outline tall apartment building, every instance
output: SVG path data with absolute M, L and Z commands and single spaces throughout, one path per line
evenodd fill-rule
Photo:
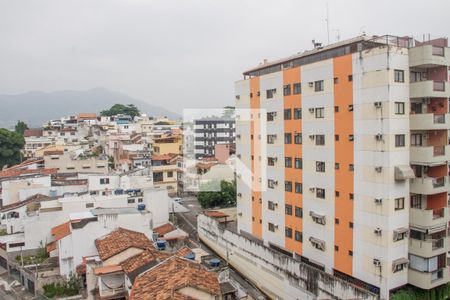
M 227 118 L 205 118 L 194 120 L 194 135 L 195 133 L 194 146 L 195 158 L 199 158 L 207 156 L 215 156 L 215 144 L 235 144 L 235 119 Z
M 408 38 L 388 36 L 360 36 L 355 38 L 326 46 L 315 45 L 315 49 L 273 62 L 266 62 L 244 73 L 244 80 L 235 82 L 236 104 L 236 154 L 243 164 L 237 164 L 238 224 L 240 232 L 262 239 L 266 245 L 298 258 L 309 264 L 378 293 L 384 298 L 389 298 L 389 292 L 409 283 L 423 289 L 430 289 L 450 281 L 446 256 L 450 248 L 447 232 L 449 220 L 448 203 L 449 182 L 448 177 L 450 117 L 448 103 L 450 92 L 449 80 L 450 52 L 445 38 L 421 42 Z

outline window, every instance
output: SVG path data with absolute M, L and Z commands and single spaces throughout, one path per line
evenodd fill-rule
M 404 82 L 404 71 L 402 70 L 394 70 L 394 81 L 397 82 Z
M 348 253 L 349 256 L 353 256 L 353 251 L 349 250 Z
M 351 82 L 353 81 L 353 75 L 348 75 L 348 81 Z
M 418 133 L 419 134 L 411 134 L 411 146 L 422 146 L 422 134 Z
M 395 135 L 395 147 L 404 147 L 405 145 L 405 135 L 403 134 L 397 134 L 399 135 Z
M 268 156 L 267 161 L 268 166 L 274 166 L 275 164 L 276 159 L 273 157 L 269 157 Z
M 284 134 L 285 140 L 284 138 L 285 144 L 292 144 L 292 133 L 286 133 Z
M 404 115 L 405 113 L 405 103 L 403 102 L 395 102 L 395 114 L 398 115 Z
M 318 80 L 320 81 L 315 81 L 314 84 L 315 92 L 324 91 L 324 81 L 322 80 Z
M 169 171 L 167 174 L 167 177 L 172 178 L 173 176 L 173 171 Z
M 325 135 L 315 135 L 315 144 L 318 145 L 325 145 Z
M 324 118 L 324 109 L 323 107 L 321 108 L 315 108 L 315 117 L 318 118 Z
M 302 119 L 302 109 L 300 108 L 294 108 L 294 118 L 295 120 Z
M 101 185 L 105 184 L 109 184 L 110 183 L 110 179 L 108 178 L 100 178 L 100 183 Z
M 292 168 L 292 158 L 290 157 L 285 157 L 285 167 L 288 168 Z
M 303 238 L 302 237 L 302 232 L 296 231 L 295 232 L 295 240 L 299 242 L 302 242 Z
M 300 194 L 302 194 L 302 183 L 295 182 L 295 193 Z
M 354 226 L 353 222 L 349 222 L 349 228 L 354 228 Z
M 395 273 L 403 270 L 405 265 L 406 264 L 399 264 L 395 265 L 393 269 L 393 273 Z
M 268 223 L 268 230 L 272 232 L 276 231 L 275 230 L 275 225 L 272 223 Z
M 268 179 L 268 188 L 274 189 L 275 187 L 275 181 L 271 179 Z
M 286 204 L 285 207 L 285 214 L 288 215 L 292 215 L 292 205 Z
M 400 210 L 404 209 L 404 198 L 397 198 L 394 200 L 395 210 Z
M 302 169 L 302 158 L 295 158 L 294 165 L 296 170 L 297 169 Z
M 297 207 L 296 205 L 295 210 L 295 217 L 302 218 L 303 216 L 303 211 L 301 207 Z
M 138 198 L 138 203 L 142 203 L 143 202 L 143 198 Z
M 354 141 L 354 136 L 355 135 L 351 134 L 348 136 L 348 140 L 350 141 Z
M 354 171 L 354 165 L 353 164 L 349 164 L 349 171 Z
M 292 182 L 290 181 L 285 181 L 285 191 L 288 192 L 292 192 Z
M 420 209 L 422 208 L 422 204 L 421 195 L 417 194 L 410 196 L 410 207 L 413 208 Z
M 320 188 L 316 188 L 316 197 L 318 198 L 325 199 L 325 189 Z
M 302 134 L 300 133 L 294 133 L 294 143 L 297 144 L 302 144 Z
M 290 238 L 292 238 L 292 229 L 288 227 L 285 227 L 285 237 Z
M 334 77 L 334 84 L 338 84 L 339 82 L 339 78 L 338 77 Z
M 349 193 L 349 199 L 352 200 L 354 199 L 354 194 L 353 193 Z
M 292 110 L 290 109 L 284 109 L 284 120 L 291 120 L 292 116 Z
M 339 251 L 339 246 L 337 245 L 334 246 L 335 251 Z
M 323 162 L 317 161 L 316 164 L 316 172 L 325 172 L 325 162 Z
M 340 164 L 339 163 L 335 163 L 335 170 L 341 169 L 340 168 Z
M 276 93 L 276 89 L 268 89 L 270 90 L 266 90 L 266 98 L 268 99 L 273 98 L 274 94 Z
M 127 200 L 128 204 L 132 204 L 135 203 L 135 199 L 134 198 L 130 198 Z
M 94 204 L 92 203 L 86 203 L 85 207 L 86 205 L 86 208 L 93 208 L 94 206 Z
M 293 86 L 293 93 L 294 95 L 299 94 L 301 94 L 301 83 L 294 83 Z
M 276 113 L 277 112 L 268 112 L 267 115 L 267 121 L 273 121 L 275 119 Z
M 335 224 L 338 225 L 339 225 L 339 219 L 337 218 L 335 218 Z
M 339 191 L 335 191 L 335 197 L 339 197 L 340 196 L 340 192 Z
M 287 96 L 291 95 L 291 85 L 289 84 L 285 85 L 284 84 L 283 91 L 283 95 L 285 96 Z
M 276 135 L 272 134 L 273 135 L 267 135 L 267 143 L 269 144 L 273 144 L 275 143 Z
M 339 112 L 339 106 L 335 106 L 334 109 L 336 114 L 337 113 Z
M 353 105 L 348 105 L 348 111 L 353 111 Z
M 274 211 L 276 207 L 275 203 L 271 201 L 268 201 L 268 209 Z
M 335 135 L 335 141 L 339 141 L 339 135 Z

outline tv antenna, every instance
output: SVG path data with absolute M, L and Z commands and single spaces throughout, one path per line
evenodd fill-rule
M 329 22 L 330 24 L 329 19 L 329 6 L 327 1 L 326 6 L 326 15 L 327 31 L 327 36 L 328 46 L 330 43 L 330 35 Z

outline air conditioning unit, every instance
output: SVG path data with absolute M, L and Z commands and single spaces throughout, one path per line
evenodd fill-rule
M 239 100 L 241 98 L 239 97 L 241 96 L 237 95 L 235 96 L 236 100 Z
M 375 134 L 375 138 L 377 141 L 381 141 L 383 139 L 383 135 L 380 133 L 376 135 Z
M 240 193 L 237 194 L 238 197 L 242 197 L 242 194 Z
M 273 161 L 276 162 L 277 162 L 278 158 L 277 157 L 273 157 Z
M 312 192 L 316 191 L 315 190 L 315 187 L 311 187 L 308 189 Z
M 309 87 L 313 87 L 314 86 L 314 82 L 310 82 L 308 83 Z
M 379 102 L 375 102 L 374 105 L 376 108 L 381 108 L 382 106 L 382 102 L 378 101 Z
M 374 200 L 375 204 L 382 204 L 382 198 L 375 198 Z
M 240 136 L 242 135 L 238 134 L 235 136 L 239 139 L 242 137 Z
M 381 265 L 381 261 L 378 259 L 373 259 L 373 265 L 377 267 L 380 267 Z
M 273 117 L 274 116 L 277 116 L 277 112 L 272 112 Z
M 274 228 L 277 229 L 279 228 L 278 224 L 274 224 Z
M 381 236 L 382 232 L 381 228 L 375 228 L 374 231 L 375 234 Z
M 315 137 L 315 135 L 309 135 L 310 140 L 311 139 L 314 139 Z
M 273 181 L 274 186 L 275 185 L 278 185 L 278 181 Z
M 312 113 L 314 112 L 314 108 L 309 108 L 309 112 Z
M 382 171 L 382 167 L 381 166 L 377 166 L 376 168 L 375 166 L 375 171 L 379 173 Z
M 257 94 L 257 96 L 260 96 L 260 91 L 258 91 Z
M 239 212 L 238 215 L 239 216 L 241 217 L 243 215 L 242 212 Z
M 237 154 L 237 157 L 240 158 L 241 158 L 241 154 Z

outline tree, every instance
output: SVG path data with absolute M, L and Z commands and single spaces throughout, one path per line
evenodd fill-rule
M 23 135 L 25 130 L 29 129 L 28 125 L 24 122 L 20 120 L 19 120 L 15 126 L 15 132 L 21 135 Z
M 12 166 L 21 162 L 22 158 L 21 150 L 25 143 L 23 136 L 15 132 L 13 132 L 3 128 L 0 128 L 0 169 L 2 169 L 5 165 Z
M 101 111 L 101 116 L 112 116 L 121 114 L 125 115 L 129 115 L 133 118 L 140 115 L 140 112 L 138 108 L 133 104 L 124 105 L 122 104 L 115 104 L 109 109 Z
M 224 206 L 228 207 L 236 205 L 236 181 L 230 182 L 223 180 L 220 183 L 220 191 L 211 191 L 211 188 L 218 182 L 211 182 L 205 185 L 201 189 L 205 191 L 200 191 L 198 195 L 198 200 L 200 204 L 203 208 L 208 208 L 218 206 Z

